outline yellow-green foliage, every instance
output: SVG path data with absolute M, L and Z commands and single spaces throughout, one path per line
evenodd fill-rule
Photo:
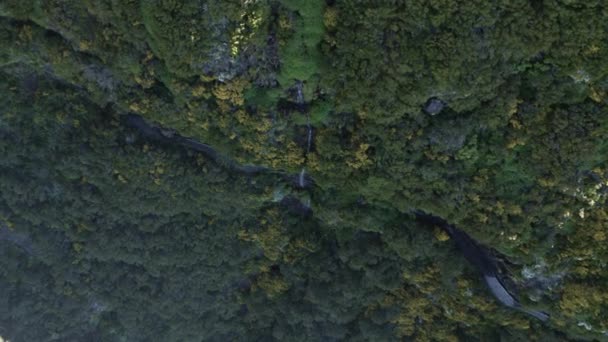
M 247 80 L 243 79 L 238 79 L 223 83 L 219 82 L 213 89 L 213 93 L 215 97 L 219 100 L 221 105 L 224 102 L 236 106 L 242 106 L 244 103 L 243 95 L 243 91 L 248 85 Z
M 260 218 L 259 224 L 260 226 L 259 232 L 251 233 L 247 230 L 242 230 L 239 234 L 239 238 L 246 241 L 251 241 L 257 243 L 261 247 L 264 252 L 265 257 L 274 262 L 278 261 L 283 254 L 289 242 L 289 237 L 284 230 L 284 225 L 277 209 L 273 208 L 266 211 L 264 216 Z
M 600 207 L 593 207 L 587 210 L 583 209 L 576 213 L 576 217 L 571 219 L 575 221 L 574 226 L 574 232 L 567 239 L 560 251 L 560 258 L 563 260 L 568 260 L 573 273 L 583 278 L 591 278 L 604 275 L 604 264 L 603 260 L 608 256 L 608 249 L 605 242 L 608 229 L 608 214 L 604 208 Z M 564 220 L 569 219 L 565 217 Z
M 354 169 L 358 169 L 363 168 L 372 164 L 372 162 L 369 158 L 367 152 L 370 146 L 369 144 L 361 143 L 358 148 L 354 154 L 354 158 L 351 160 L 347 160 L 346 163 L 348 166 Z
M 266 295 L 270 298 L 273 299 L 280 295 L 289 289 L 289 284 L 284 280 L 282 276 L 270 274 L 268 270 L 264 270 L 258 277 L 254 285 L 263 290 Z
M 608 296 L 602 288 L 585 283 L 570 283 L 570 282 L 565 285 L 559 304 L 562 313 L 567 317 L 571 318 L 580 316 L 583 317 L 598 317 L 602 309 L 604 309 L 608 304 Z
M 585 333 L 579 322 L 590 323 L 589 338 L 602 338 L 607 310 L 605 262 L 608 258 L 606 197 L 608 152 L 606 7 L 601 0 L 527 1 L 521 0 L 473 1 L 415 0 L 400 2 L 336 0 L 226 1 L 37 1 L 0 0 L 0 223 L 33 238 L 33 257 L 7 239 L 0 242 L 4 254 L 0 289 L 10 300 L 10 313 L 0 307 L 0 327 L 25 327 L 15 335 L 24 340 L 85 340 L 98 335 L 100 340 L 261 340 L 419 340 L 423 341 L 556 339 Z M 520 312 L 501 307 L 443 230 L 415 223 L 410 213 L 417 208 L 444 217 L 505 259 L 505 272 L 522 304 L 532 298 L 553 317 L 547 325 L 539 325 Z M 152 123 L 211 146 L 224 158 L 217 162 L 166 141 L 160 143 L 123 125 L 127 114 L 139 114 Z M 244 176 L 220 165 L 225 161 L 269 167 L 270 172 Z M 314 186 L 300 190 L 286 174 L 302 171 L 314 179 Z M 545 261 L 547 268 L 537 279 L 521 279 L 522 269 Z M 312 215 L 303 217 L 281 200 L 286 197 L 311 208 Z M 432 116 L 423 109 L 431 98 L 445 103 L 440 113 Z M 305 103 L 293 103 L 295 85 L 302 85 Z M 312 152 L 306 146 L 309 125 L 313 128 Z

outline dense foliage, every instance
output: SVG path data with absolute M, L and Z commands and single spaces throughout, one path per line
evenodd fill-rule
M 0 336 L 13 341 L 338 341 L 521 341 L 601 340 L 608 337 L 607 247 L 608 229 L 608 5 L 602 0 L 393 1 L 319 0 L 207 0 L 75 1 L 5 0 L 0 2 L 0 289 Z M 496 303 L 474 270 L 440 229 L 414 220 L 414 208 L 441 216 L 496 252 L 511 290 L 525 305 L 551 314 L 547 324 Z M 214 159 L 173 142 L 176 135 L 212 146 L 222 157 Z M 154 139 L 124 122 L 130 114 L 146 119 L 166 138 Z M 258 165 L 277 172 L 236 172 L 234 165 Z

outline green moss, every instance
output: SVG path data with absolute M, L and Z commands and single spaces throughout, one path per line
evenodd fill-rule
M 251 87 L 245 91 L 244 97 L 245 101 L 249 104 L 253 104 L 265 108 L 271 108 L 275 106 L 282 94 L 279 89 L 267 89 L 255 87 Z
M 310 120 L 313 125 L 320 125 L 328 123 L 330 114 L 333 108 L 332 103 L 325 101 L 316 101 L 310 110 Z
M 290 0 L 281 2 L 293 13 L 294 17 L 292 24 L 293 35 L 280 50 L 281 60 L 281 71 L 278 78 L 280 84 L 284 86 L 290 86 L 294 80 L 306 81 L 310 79 L 319 72 L 323 57 L 320 52 L 320 43 L 323 37 L 324 31 L 323 17 L 324 1 L 320 0 L 306 1 L 301 1 Z

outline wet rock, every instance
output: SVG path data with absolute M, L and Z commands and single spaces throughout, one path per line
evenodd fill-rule
M 296 83 L 294 93 L 295 91 L 295 102 L 299 104 L 301 104 L 305 103 L 303 92 L 303 82 L 301 81 L 297 81 Z
M 303 203 L 298 199 L 292 196 L 286 196 L 280 201 L 281 205 L 287 209 L 291 213 L 300 216 L 306 217 L 310 217 L 313 213 L 311 208 Z
M 37 91 L 39 87 L 39 82 L 38 77 L 35 73 L 31 73 L 23 77 L 21 81 L 21 86 L 24 91 L 27 95 L 28 97 L 33 98 L 36 94 Z
M 313 186 L 314 186 L 314 179 L 303 169 L 302 171 L 294 175 L 289 176 L 292 186 L 298 189 L 307 189 Z
M 299 125 L 294 127 L 294 136 L 293 140 L 300 148 L 308 153 L 315 151 L 315 143 L 314 143 L 316 135 L 316 129 L 311 125 Z
M 428 100 L 424 106 L 424 110 L 427 114 L 434 115 L 439 114 L 444 108 L 446 104 L 446 103 L 439 99 L 435 98 L 432 98 Z
M 295 112 L 305 113 L 308 112 L 309 108 L 309 104 L 305 103 L 298 103 L 291 101 L 283 99 L 280 99 L 277 103 L 277 110 L 281 113 L 285 115 L 288 115 Z
M 551 272 L 544 261 L 540 260 L 536 264 L 529 266 L 524 266 L 521 271 L 521 275 L 523 279 L 522 286 L 526 291 L 530 300 L 535 301 L 539 301 L 544 296 L 550 294 L 554 289 L 558 288 L 566 274 L 566 271 L 556 272 Z
M 116 86 L 117 82 L 114 78 L 111 70 L 106 67 L 98 65 L 90 64 L 83 68 L 83 74 L 86 79 L 97 84 L 102 90 L 109 92 L 113 92 Z
M 489 248 L 480 244 L 463 231 L 448 223 L 440 217 L 428 214 L 423 211 L 415 209 L 413 213 L 416 215 L 417 220 L 439 227 L 447 233 L 454 242 L 466 260 L 478 270 L 483 276 L 488 287 L 496 299 L 505 306 L 524 312 L 543 321 L 547 321 L 549 317 L 548 313 L 525 308 L 519 302 L 509 291 L 505 286 L 504 283 L 508 276 L 500 274 L 498 264 L 496 259 Z

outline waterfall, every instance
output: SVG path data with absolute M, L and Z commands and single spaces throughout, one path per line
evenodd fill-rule
M 303 90 L 304 84 L 301 80 L 297 80 L 295 86 L 295 102 L 301 110 L 306 110 L 307 129 L 307 133 L 306 154 L 310 152 L 312 144 L 312 126 L 310 120 L 310 114 L 309 110 L 305 108 L 305 100 Z
M 312 142 L 312 127 L 310 121 L 310 114 L 308 114 L 307 117 L 307 147 L 306 154 L 310 153 Z
M 308 208 L 312 207 L 311 206 L 311 201 L 310 197 L 308 197 L 305 202 L 304 205 Z
M 307 129 L 306 142 L 306 149 L 304 155 L 305 159 L 310 152 L 312 147 L 313 131 L 312 126 L 310 120 L 310 112 L 306 109 L 306 125 Z M 295 102 L 303 107 L 300 108 L 304 109 L 305 101 L 303 91 L 303 87 L 304 85 L 302 81 L 296 81 L 295 89 L 296 91 L 295 98 Z M 306 174 L 305 167 L 303 167 L 297 178 L 297 186 L 302 189 L 306 188 Z
M 305 186 L 305 168 L 302 168 L 302 169 L 299 175 L 298 184 L 300 188 L 304 188 Z
M 303 82 L 301 81 L 297 81 L 296 86 L 296 103 L 299 104 L 304 104 L 303 86 Z

